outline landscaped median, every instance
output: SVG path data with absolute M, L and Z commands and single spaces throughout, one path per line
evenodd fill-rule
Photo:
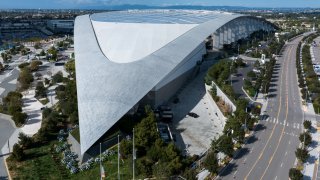
M 232 72 L 236 71 L 237 62 L 232 63 L 236 65 L 232 65 L 231 61 L 224 59 L 213 65 L 208 71 L 207 75 L 205 79 L 206 84 L 211 86 L 210 93 L 212 97 L 216 102 L 216 103 L 227 118 L 227 120 L 223 131 L 223 135 L 218 138 L 212 141 L 211 147 L 208 151 L 204 161 L 204 167 L 211 172 L 211 177 L 216 176 L 220 170 L 231 161 L 234 156 L 236 151 L 241 148 L 245 141 L 245 137 L 246 131 L 250 131 L 254 129 L 254 124 L 259 120 L 255 117 L 261 113 L 256 111 L 249 107 L 249 102 L 242 98 L 238 98 L 229 84 L 229 81 L 226 81 Z M 228 108 L 232 106 L 233 102 L 237 108 Z M 220 157 L 224 157 L 221 160 Z
M 313 34 L 309 36 L 307 36 L 303 39 L 305 43 L 300 42 L 298 48 L 301 49 L 297 51 L 297 63 L 296 61 L 299 86 L 301 89 L 301 95 L 305 102 L 309 101 L 312 102 L 314 109 L 317 110 L 320 108 L 320 82 L 314 70 L 310 52 L 310 47 L 309 45 L 318 34 Z

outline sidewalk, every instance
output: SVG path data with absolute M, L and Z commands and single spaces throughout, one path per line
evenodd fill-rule
M 41 103 L 34 97 L 35 95 L 35 89 L 31 89 L 31 90 L 24 91 L 22 94 L 24 95 L 22 101 L 23 99 L 23 106 L 22 111 L 25 113 L 27 113 L 28 117 L 27 121 L 23 127 L 21 127 L 21 131 L 25 134 L 32 136 L 32 135 L 36 134 L 41 127 L 42 117 L 42 112 L 41 108 L 43 107 L 42 103 Z
M 318 130 L 317 129 L 317 122 L 315 116 L 315 112 L 312 103 L 309 103 L 305 106 L 303 106 L 303 110 L 308 118 L 306 119 L 311 120 L 312 124 L 312 128 L 311 132 L 312 140 L 313 140 L 309 148 L 308 149 L 310 156 L 306 163 L 304 165 L 304 169 L 302 173 L 304 174 L 304 179 L 314 179 L 318 178 L 313 176 L 317 174 L 318 167 L 319 168 L 317 163 L 319 158 L 319 143 L 320 135 Z

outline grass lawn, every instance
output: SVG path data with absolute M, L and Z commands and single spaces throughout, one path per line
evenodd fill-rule
M 48 98 L 40 98 L 42 99 L 38 99 L 40 103 L 43 103 L 41 104 L 45 105 L 49 102 Z
M 71 134 L 80 144 L 80 136 L 79 127 L 75 128 L 74 130 L 72 130 Z
M 106 177 L 105 179 L 117 179 L 117 170 L 118 172 L 117 165 L 117 154 L 114 155 L 109 157 L 108 158 L 108 159 L 102 163 L 102 164 L 104 168 Z M 71 179 L 84 179 L 82 180 L 91 179 L 99 179 L 100 177 L 100 173 L 99 164 L 97 163 L 96 162 L 94 166 L 92 169 L 82 172 L 78 173 L 74 175 L 70 175 Z M 131 165 L 131 160 L 123 160 L 125 161 L 120 160 L 120 171 L 121 179 L 132 179 L 132 172 Z
M 69 179 L 69 174 L 67 170 L 62 166 L 60 166 L 59 162 L 54 160 L 56 158 L 51 154 L 50 149 L 52 144 L 58 141 L 53 141 L 49 144 L 25 150 L 26 155 L 26 159 L 20 162 L 16 162 L 9 157 L 7 160 L 8 166 L 12 179 Z
M 9 169 L 12 179 L 72 179 L 76 180 L 81 179 L 85 180 L 92 179 L 100 179 L 100 174 L 99 163 L 95 163 L 92 169 L 82 172 L 75 174 L 70 174 L 68 169 L 60 162 L 61 153 L 57 154 L 50 151 L 53 144 L 59 144 L 56 140 L 45 145 L 25 150 L 26 155 L 26 159 L 20 162 L 15 161 L 10 158 L 7 159 Z M 108 157 L 107 160 L 102 163 L 105 171 L 106 179 L 117 179 L 117 154 Z M 132 171 L 131 160 L 120 160 L 120 169 L 121 179 L 132 179 Z M 113 150 L 117 150 L 117 146 L 115 146 Z

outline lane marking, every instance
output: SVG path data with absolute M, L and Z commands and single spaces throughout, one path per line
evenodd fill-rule
M 276 152 L 277 152 L 281 141 L 282 140 L 284 131 L 286 127 L 285 126 L 282 128 L 282 132 L 279 139 L 277 143 L 276 149 L 274 151 L 266 168 L 265 169 L 265 170 L 261 178 L 259 179 L 261 180 L 263 179 L 268 169 L 269 168 L 272 161 Z M 289 112 L 288 105 L 289 107 L 288 100 L 288 94 L 286 94 L 286 113 L 284 122 L 286 122 L 288 117 L 288 110 Z M 287 69 L 285 79 L 286 77 L 286 82 L 288 82 L 288 66 L 287 64 Z M 291 50 L 290 48 L 289 52 L 291 55 L 292 48 L 291 46 Z M 288 87 L 289 86 L 286 86 L 286 91 Z M 286 63 L 288 61 L 287 59 Z M 289 143 L 290 145 L 290 140 Z
M 252 171 L 256 166 L 259 161 L 264 153 L 266 148 L 270 141 L 272 136 L 273 136 L 276 125 L 274 125 L 271 133 L 268 138 L 267 142 L 266 142 L 264 147 L 261 153 L 260 154 L 258 160 L 257 158 L 254 164 L 248 173 L 245 177 L 244 179 L 247 180 L 248 176 L 250 175 Z M 282 79 L 284 71 L 282 67 L 281 72 L 281 76 L 280 84 L 280 89 L 279 101 L 278 112 L 277 117 L 278 119 L 280 114 L 282 101 L 281 102 L 282 92 L 282 87 L 283 77 Z

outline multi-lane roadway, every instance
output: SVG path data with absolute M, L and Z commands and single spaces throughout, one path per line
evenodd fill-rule
M 266 110 L 267 118 L 262 119 L 257 127 L 256 131 L 241 151 L 235 156 L 233 161 L 221 172 L 219 178 L 222 179 L 240 179 L 257 180 L 262 179 L 266 180 L 277 179 L 279 180 L 288 179 L 288 175 L 289 169 L 293 167 L 296 160 L 295 151 L 299 144 L 300 143 L 298 137 L 303 129 L 303 114 L 301 101 L 301 97 L 298 86 L 296 68 L 296 52 L 298 44 L 303 37 L 299 37 L 287 43 L 286 42 L 282 56 L 278 58 L 276 63 L 269 93 L 269 98 Z

